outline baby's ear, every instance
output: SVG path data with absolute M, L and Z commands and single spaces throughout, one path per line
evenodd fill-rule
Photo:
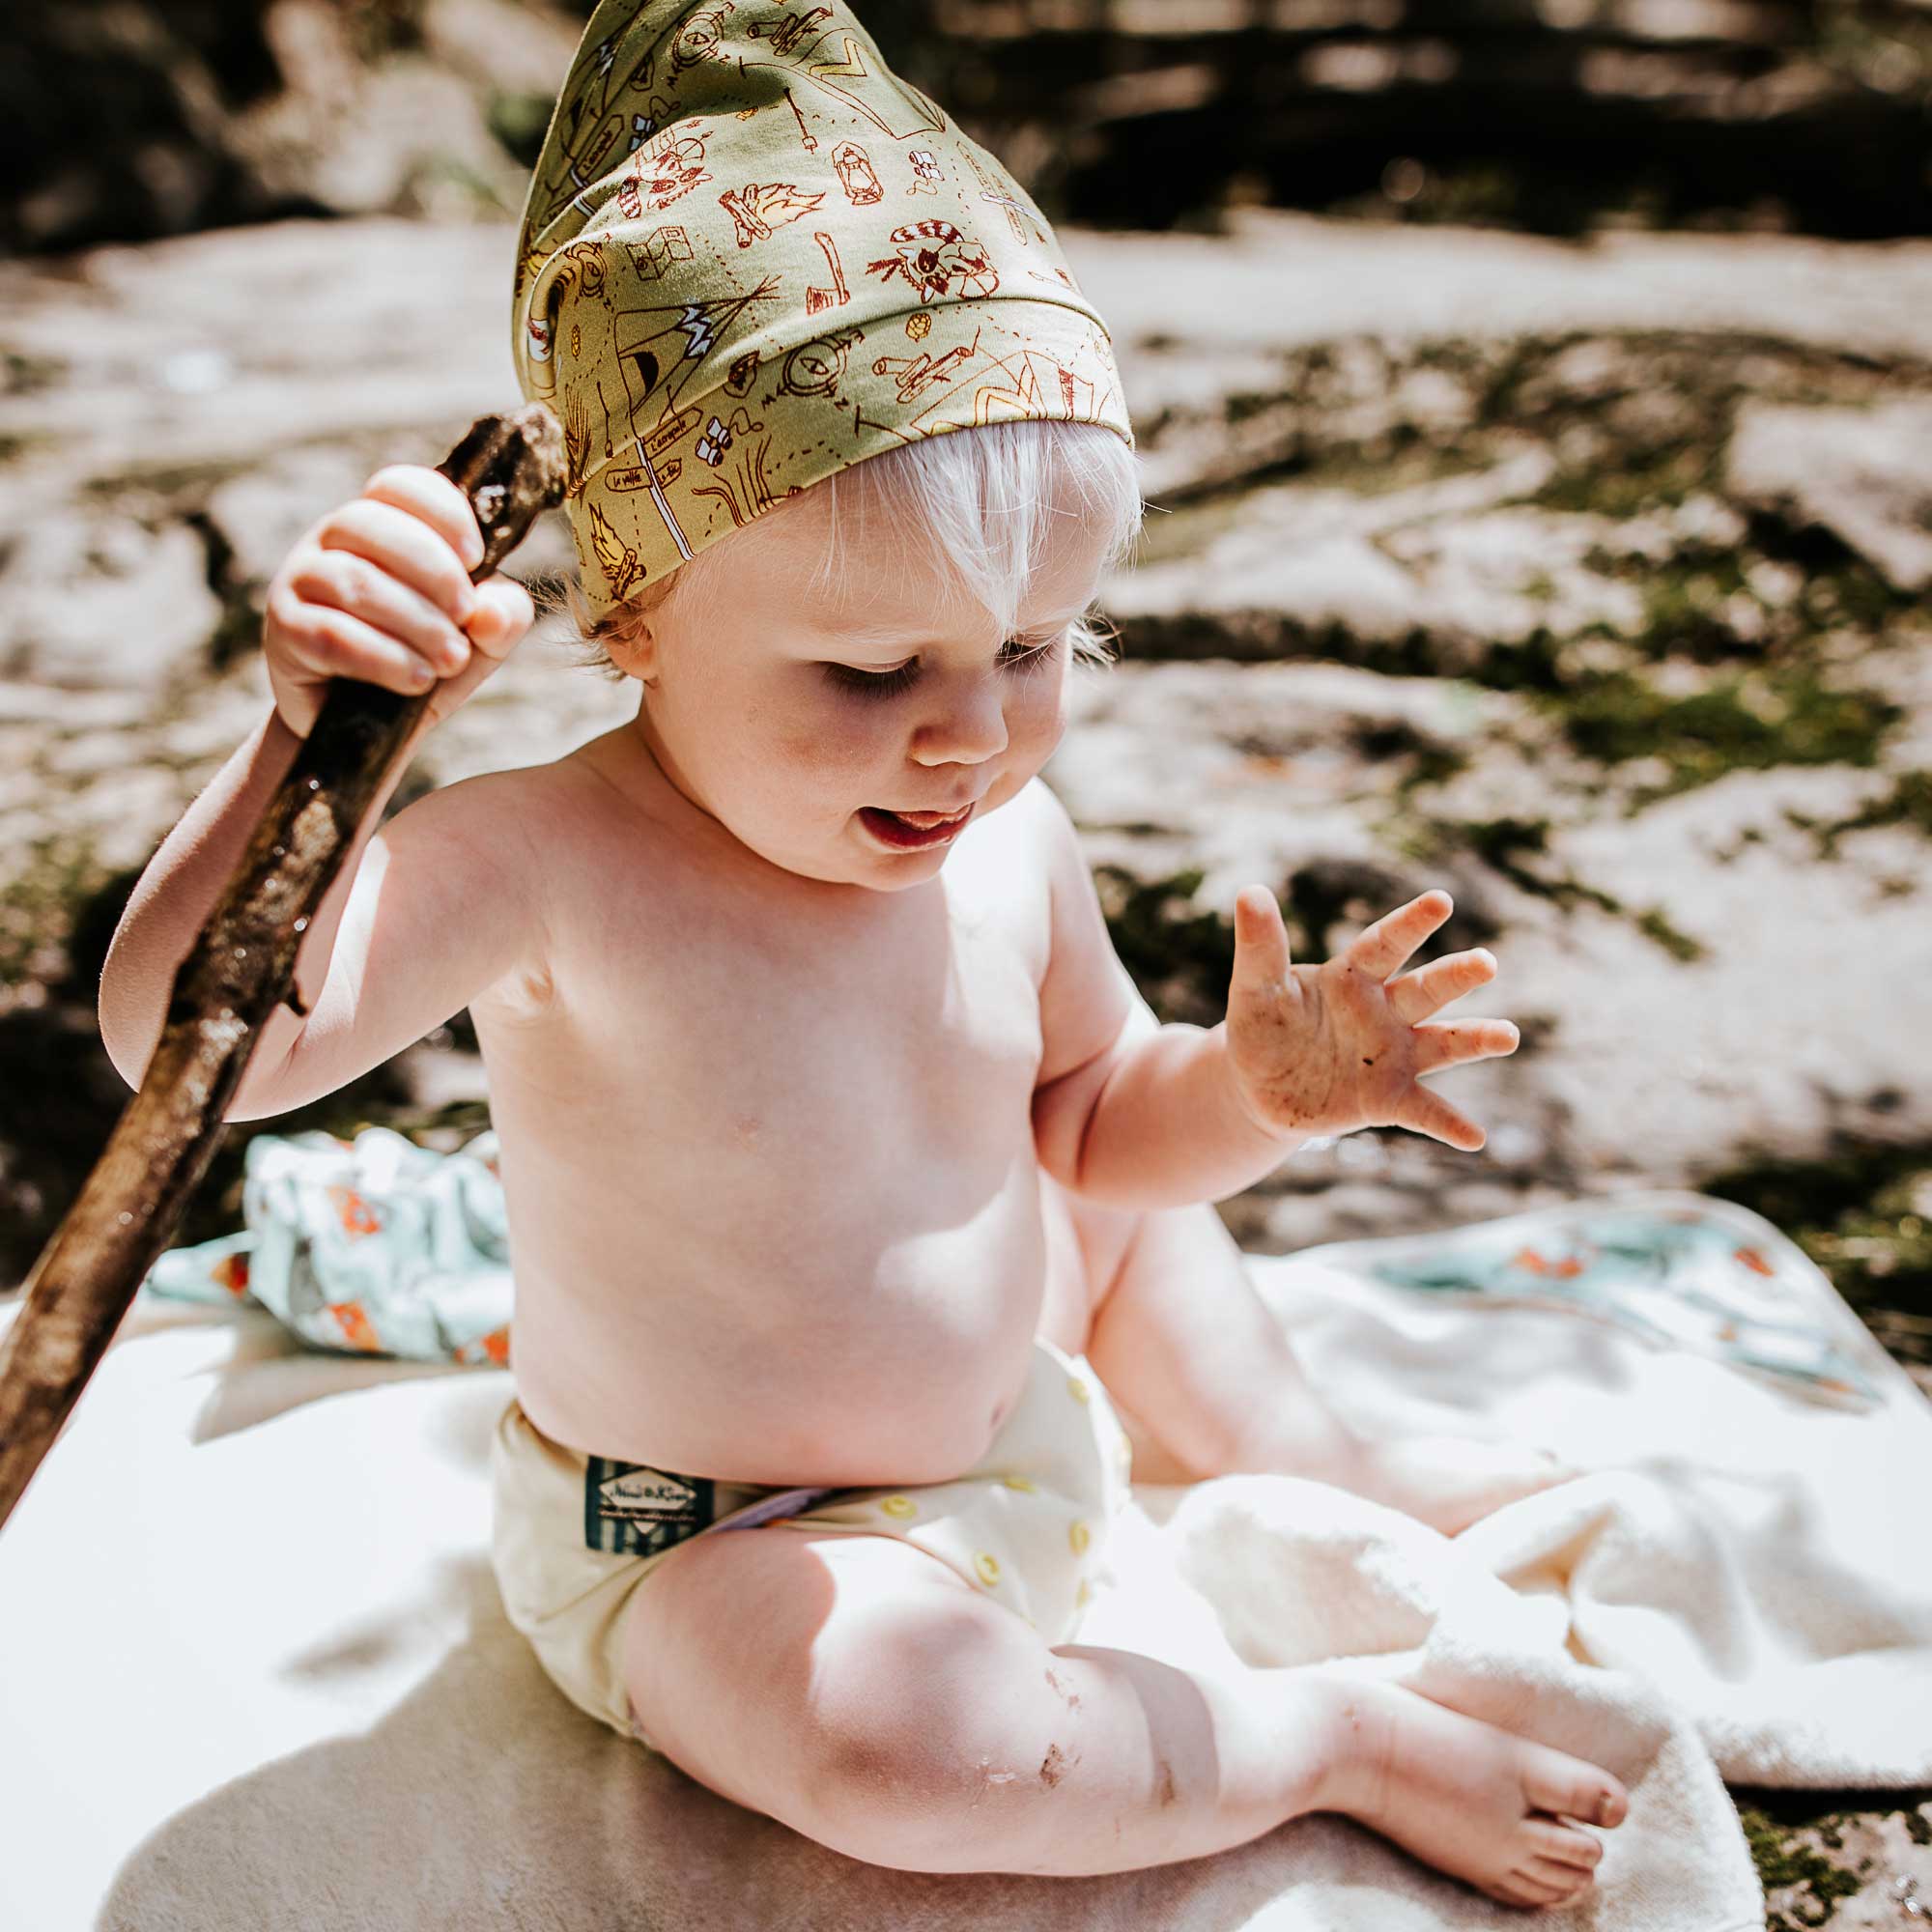
M 645 603 L 638 598 L 616 607 L 600 621 L 595 638 L 615 665 L 629 675 L 647 680 L 657 677 L 657 642 L 651 613 L 662 600 L 661 594 Z

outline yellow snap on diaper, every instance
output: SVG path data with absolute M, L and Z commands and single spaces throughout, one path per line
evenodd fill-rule
M 545 1671 L 579 1708 L 650 1748 L 632 1718 L 623 1676 L 623 1620 L 640 1582 L 684 1543 L 703 1534 L 761 1527 L 893 1536 L 926 1548 L 979 1591 L 1020 1615 L 1051 1644 L 1070 1639 L 1104 1570 L 1108 1526 L 1127 1496 L 1131 1448 L 1101 1384 L 1086 1362 L 1037 1339 L 1022 1394 L 982 1458 L 957 1478 L 939 1484 L 832 1491 L 737 1485 L 583 1455 L 538 1432 L 514 1397 L 499 1417 L 493 1444 L 493 1561 L 509 1621 L 529 1639 Z

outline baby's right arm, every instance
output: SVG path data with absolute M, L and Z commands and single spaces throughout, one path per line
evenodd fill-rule
M 382 811 L 425 733 L 463 703 L 526 633 L 535 614 L 526 590 L 500 575 L 471 588 L 466 567 L 482 557 L 482 539 L 465 495 L 439 470 L 396 465 L 373 476 L 363 495 L 322 519 L 297 544 L 270 587 L 264 647 L 276 706 L 218 773 L 152 858 L 122 915 L 100 977 L 99 1022 L 108 1056 L 129 1085 L 137 1088 L 161 1032 L 176 973 L 319 712 L 328 679 L 345 675 L 412 693 L 442 676 L 409 741 L 384 774 L 357 834 L 302 938 L 294 975 L 306 1018 L 279 1005 L 266 1022 L 225 1120 L 250 1120 L 287 1111 L 340 1087 L 441 1024 L 480 992 L 520 968 L 540 969 L 536 879 L 519 773 L 487 774 L 425 794 L 376 833 Z

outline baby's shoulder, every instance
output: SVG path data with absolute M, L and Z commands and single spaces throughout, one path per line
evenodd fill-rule
M 1035 774 L 1010 799 L 983 821 L 980 829 L 991 833 L 996 831 L 1017 853 L 1037 854 L 1049 846 L 1055 835 L 1054 817 L 1065 815 L 1063 807 L 1041 778 Z
M 989 923 L 1008 933 L 1042 969 L 1050 943 L 1054 854 L 1059 836 L 1055 821 L 1065 814 L 1058 801 L 1037 776 L 1006 803 L 974 827 L 949 859 L 945 874 L 949 897 L 956 906 L 971 909 L 977 922 Z
M 1024 876 L 1045 891 L 1069 878 L 1071 868 L 1085 869 L 1077 833 L 1065 807 L 1040 777 L 1036 775 L 995 818 L 1006 820 L 1009 864 L 1024 868 Z
M 974 824 L 972 844 L 980 865 L 994 868 L 1009 888 L 1043 880 L 1058 835 L 1056 818 L 1065 818 L 1064 808 L 1037 775 L 1001 807 Z M 966 841 L 961 841 L 955 860 L 967 850 Z

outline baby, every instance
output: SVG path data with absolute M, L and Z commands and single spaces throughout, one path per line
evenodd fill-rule
M 1293 963 L 1276 899 L 1259 884 L 1239 894 L 1227 1020 L 1211 1030 L 1157 1023 L 1117 960 L 1069 818 L 1037 775 L 1063 734 L 1074 660 L 1100 660 L 1084 616 L 1139 525 L 1136 461 L 1105 337 L 1037 210 L 996 161 L 891 71 L 846 9 L 606 4 L 594 13 L 536 171 L 518 270 L 519 374 L 566 427 L 582 626 L 639 695 L 636 718 L 554 761 L 444 785 L 375 828 L 413 748 L 488 678 L 534 620 L 531 598 L 506 576 L 470 585 L 483 545 L 466 497 L 435 469 L 388 467 L 299 540 L 269 588 L 264 652 L 274 706 L 167 838 L 130 898 L 102 974 L 100 1026 L 115 1065 L 138 1083 L 188 945 L 335 676 L 432 694 L 299 952 L 298 995 L 267 1022 L 228 1119 L 275 1116 L 336 1089 L 468 1008 L 487 1065 L 516 1269 L 515 1386 L 493 1441 L 494 1559 L 508 1614 L 566 1696 L 716 1791 L 857 1859 L 913 1870 L 1093 1874 L 1199 1858 L 1316 1809 L 1347 1813 L 1496 1899 L 1526 1906 L 1577 1897 L 1628 1796 L 1606 1771 L 1374 1678 L 1291 1667 L 1211 1675 L 1073 1640 L 1126 1490 L 1132 1419 L 1147 1478 L 1276 1471 L 1350 1487 L 1449 1533 L 1571 1473 L 1536 1451 L 1452 1437 L 1362 1440 L 1321 1405 L 1210 1204 L 1254 1183 L 1309 1137 L 1392 1123 L 1474 1151 L 1483 1131 L 1417 1077 L 1515 1048 L 1507 1022 L 1432 1018 L 1495 974 L 1487 952 L 1406 964 L 1453 909 L 1439 890 L 1387 913 L 1322 967 Z

